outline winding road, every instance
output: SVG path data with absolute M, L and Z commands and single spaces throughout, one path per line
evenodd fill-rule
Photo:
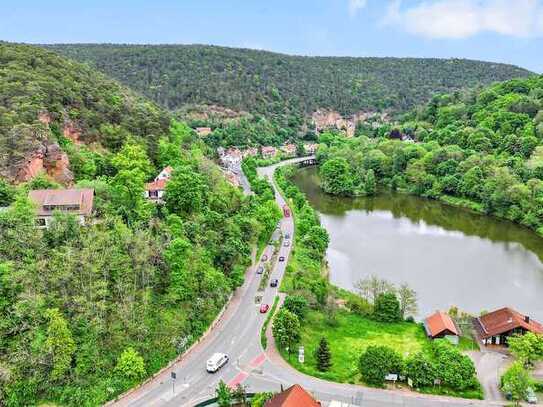
M 270 391 L 280 391 L 281 386 L 287 387 L 295 383 L 300 384 L 326 405 L 327 401 L 336 400 L 358 406 L 378 407 L 393 406 L 428 406 L 503 405 L 496 403 L 417 394 L 409 391 L 375 389 L 354 385 L 333 383 L 307 376 L 291 368 L 277 353 L 270 337 L 267 352 L 263 350 L 260 343 L 260 331 L 267 314 L 261 314 L 254 297 L 262 295 L 262 302 L 271 305 L 279 290 L 268 285 L 262 293 L 258 291 L 261 275 L 256 274 L 256 268 L 264 262 L 262 258 L 246 272 L 244 285 L 236 290 L 220 319 L 211 331 L 180 360 L 161 372 L 143 385 L 128 392 L 108 405 L 138 407 L 165 406 L 191 406 L 215 396 L 215 389 L 220 380 L 232 386 L 243 384 L 249 392 Z M 230 362 L 215 374 L 208 373 L 205 368 L 207 359 L 215 352 L 228 353 Z M 292 246 L 285 247 L 281 245 L 278 250 L 278 256 L 284 256 L 286 261 L 273 263 L 270 279 L 283 277 Z M 277 167 L 299 162 L 312 157 L 305 157 L 284 161 L 271 166 L 258 169 L 259 175 L 272 179 L 273 173 Z M 280 220 L 280 229 L 283 235 L 289 233 L 292 240 L 294 234 L 294 226 L 292 216 Z M 273 182 L 276 202 L 282 207 L 286 203 Z M 262 254 L 270 258 L 273 251 L 273 246 L 267 246 Z M 175 384 L 171 377 L 172 371 L 176 374 Z M 280 232 L 276 230 L 274 238 L 278 238 Z

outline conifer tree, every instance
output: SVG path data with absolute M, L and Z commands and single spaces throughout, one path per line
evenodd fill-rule
M 326 338 L 322 337 L 319 344 L 318 348 L 316 349 L 315 356 L 317 363 L 317 367 L 319 371 L 328 371 L 331 366 L 331 354 L 329 346 Z

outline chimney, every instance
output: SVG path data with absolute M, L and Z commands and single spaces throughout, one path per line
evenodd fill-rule
M 526 315 L 525 317 L 524 315 L 524 320 L 526 323 L 530 323 L 530 317 Z

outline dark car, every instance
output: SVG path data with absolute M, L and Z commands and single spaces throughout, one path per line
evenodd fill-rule
M 286 233 L 284 237 L 286 239 L 290 239 L 290 234 Z
M 264 267 L 263 266 L 259 266 L 257 270 L 257 274 L 263 274 L 264 270 Z
M 279 258 L 279 262 L 281 262 L 285 261 L 285 257 L 284 256 L 280 256 Z
M 278 279 L 272 279 L 270 283 L 270 286 L 273 287 L 277 287 L 278 285 Z

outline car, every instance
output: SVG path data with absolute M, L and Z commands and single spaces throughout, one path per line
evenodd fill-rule
M 285 261 L 285 257 L 284 256 L 280 256 L 279 258 L 279 262 L 284 262 Z
M 284 237 L 286 239 L 290 239 L 290 234 L 288 233 L 286 233 Z
M 526 394 L 526 401 L 530 404 L 537 404 L 538 402 L 537 396 L 536 395 L 533 389 L 531 387 L 527 389 Z
M 270 287 L 277 287 L 278 285 L 278 279 L 272 279 L 270 283 Z
M 267 261 L 268 260 L 268 256 L 265 254 L 264 254 L 261 259 L 263 261 Z
M 229 359 L 227 355 L 223 353 L 214 353 L 208 361 L 207 360 L 206 366 L 206 370 L 210 373 L 215 373 L 227 363 Z
M 269 309 L 269 305 L 267 304 L 261 304 L 260 309 L 260 313 L 266 313 Z
M 285 247 L 289 247 L 290 246 L 290 242 L 289 241 L 285 241 L 283 245 Z
M 264 267 L 263 266 L 259 266 L 257 270 L 257 274 L 263 274 L 264 270 Z

